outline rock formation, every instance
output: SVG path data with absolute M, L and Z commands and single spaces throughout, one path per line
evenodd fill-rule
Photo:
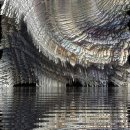
M 124 85 L 128 84 L 129 71 L 128 58 L 129 60 L 130 31 L 128 26 L 130 18 L 128 14 L 128 10 L 130 9 L 130 0 L 79 0 L 14 0 L 5 0 L 1 10 L 2 18 L 2 33 L 3 35 L 1 43 L 1 47 L 3 50 L 3 54 L 10 53 L 5 57 L 9 58 L 11 70 L 14 78 L 14 84 L 23 83 L 30 83 L 34 82 L 38 83 L 42 82 L 41 76 L 44 72 L 51 77 L 56 77 L 58 79 L 68 83 L 68 80 L 73 81 L 73 79 L 80 80 L 84 84 L 92 84 L 96 85 L 105 84 L 109 81 L 111 81 L 118 85 Z

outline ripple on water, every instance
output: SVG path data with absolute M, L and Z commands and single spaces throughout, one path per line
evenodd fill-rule
M 66 88 L 64 84 L 62 87 L 56 86 L 55 85 L 55 89 L 48 88 L 43 86 L 38 88 L 34 88 L 30 87 L 30 88 L 25 87 L 19 88 L 14 88 L 10 91 L 1 91 L 0 100 L 0 128 L 3 130 L 90 130 L 130 130 L 130 103 L 129 92 L 127 88 L 115 87 L 110 88 L 104 87 L 92 87 L 70 88 L 72 89 Z

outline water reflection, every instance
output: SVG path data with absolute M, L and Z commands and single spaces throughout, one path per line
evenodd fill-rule
M 1 90 L 0 99 L 0 128 L 3 130 L 81 130 L 85 129 L 100 130 L 129 130 L 130 128 L 130 91 L 127 86 L 123 88 L 119 87 L 114 87 L 109 88 L 105 87 L 86 87 L 76 88 L 72 87 L 66 88 L 64 84 L 58 82 L 57 85 L 52 84 L 50 87 L 44 85 L 41 87 L 28 87 L 14 88 L 9 91 L 5 90 Z

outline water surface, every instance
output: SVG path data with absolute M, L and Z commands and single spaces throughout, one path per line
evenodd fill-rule
M 65 84 L 58 83 L 56 84 L 44 85 L 40 87 L 22 87 L 12 88 L 9 90 L 5 89 L 1 89 L 0 94 L 0 126 L 1 130 L 130 130 L 130 92 L 127 86 L 123 88 L 111 86 L 111 88 L 105 87 L 81 87 L 77 88 L 73 87 L 66 88 Z

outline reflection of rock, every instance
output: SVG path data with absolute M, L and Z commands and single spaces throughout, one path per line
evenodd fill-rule
M 87 128 L 92 129 L 96 128 L 97 129 L 106 128 L 110 129 L 111 128 L 128 128 L 128 120 L 126 112 L 127 114 L 127 109 L 124 103 L 125 99 L 125 96 L 123 99 L 123 94 L 121 95 L 121 101 L 113 100 L 113 102 L 110 102 L 109 99 L 106 99 L 106 94 L 107 90 L 105 90 L 105 88 L 96 88 L 86 88 L 83 92 L 81 95 L 74 94 L 74 98 L 71 101 L 69 105 L 67 108 L 61 109 L 58 112 L 54 118 L 50 119 L 48 123 L 46 123 L 46 127 L 49 126 L 49 128 L 66 128 L 67 125 L 69 130 L 71 127 L 72 129 L 81 128 Z M 112 98 L 119 98 L 120 98 L 120 96 L 121 90 L 120 93 L 119 90 L 115 90 L 115 97 Z M 115 112 L 115 107 L 118 106 L 117 110 Z M 119 97 L 117 97 L 118 91 L 119 92 Z M 89 92 L 84 94 L 84 91 L 87 92 Z M 90 95 L 87 94 L 90 93 L 92 94 Z M 69 94 L 72 95 L 72 93 Z M 92 92 L 93 90 L 93 94 Z
M 79 128 L 96 129 L 110 129 L 114 128 L 120 130 L 124 128 L 128 128 L 129 122 L 129 105 L 130 107 L 129 100 L 129 96 L 127 88 L 111 87 L 112 91 L 108 91 L 108 87 L 84 87 L 76 89 L 75 87 L 73 91 L 66 91 L 65 85 L 63 83 L 55 81 L 50 79 L 50 86 L 44 83 L 42 87 L 37 87 L 33 88 L 29 87 L 18 88 L 14 88 L 12 92 L 4 93 L 0 95 L 0 100 L 4 101 L 0 106 L 0 110 L 2 114 L 0 117 L 5 124 L 3 122 L 3 128 L 7 128 L 10 129 L 15 127 L 16 129 L 23 130 L 24 127 L 29 130 L 34 129 L 38 130 L 38 127 L 41 127 L 41 130 L 44 128 L 46 130 L 60 129 L 61 128 L 74 130 Z M 57 82 L 58 85 L 53 85 Z
M 93 129 L 107 129 L 114 128 L 116 129 L 121 128 L 119 129 L 127 128 L 129 127 L 128 123 L 127 110 L 127 106 L 124 102 L 126 101 L 127 95 L 124 98 L 125 91 L 119 90 L 115 88 L 115 90 L 113 93 L 113 101 L 109 101 L 109 100 L 107 97 L 108 94 L 106 94 L 107 90 L 107 88 L 83 88 L 83 94 L 81 91 L 80 95 L 81 94 L 80 96 L 79 93 L 75 93 L 74 96 L 74 97 L 69 105 L 65 110 L 63 113 L 61 108 L 61 111 L 58 112 L 62 114 L 60 114 L 56 116 L 57 118 L 50 120 L 52 122 L 49 122 L 46 124 L 50 126 L 50 128 L 55 128 L 53 127 L 54 119 L 55 119 L 57 125 L 56 126 L 60 126 L 65 129 L 76 129 L 80 128 Z M 73 93 L 69 94 L 72 95 L 72 94 Z M 59 127 L 57 127 L 58 130 Z M 90 92 L 90 96 L 89 94 Z
M 4 90 L 0 91 L 0 117 L 2 120 L 2 128 L 12 130 L 10 129 L 19 130 L 25 130 L 23 129 L 31 130 L 36 127 L 38 127 L 38 123 L 43 122 L 47 120 L 47 118 L 52 118 L 48 116 L 45 114 L 53 110 L 56 105 L 56 104 L 61 105 L 62 103 L 60 99 L 62 99 L 65 95 L 65 86 L 62 82 L 54 81 L 52 78 L 52 82 L 50 79 L 50 86 L 48 85 L 43 84 L 42 87 L 29 87 L 22 86 L 11 89 L 12 91 L 9 92 L 9 90 L 7 93 L 7 89 L 4 88 Z M 44 117 L 45 119 L 43 120 L 39 120 L 43 118 Z M 57 83 L 56 87 L 55 84 L 55 83 Z M 2 117 L 1 115 L 2 112 Z

